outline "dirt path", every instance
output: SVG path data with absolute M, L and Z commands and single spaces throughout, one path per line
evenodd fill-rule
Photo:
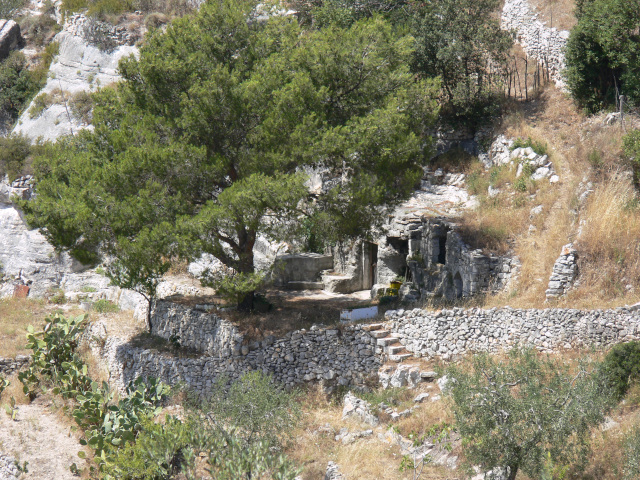
M 49 480 L 69 480 L 79 478 L 71 473 L 69 468 L 74 462 L 80 470 L 86 467 L 86 462 L 76 455 L 82 448 L 78 442 L 77 433 L 72 431 L 70 425 L 58 416 L 50 411 L 48 402 L 36 400 L 33 404 L 25 405 L 17 405 L 16 421 L 12 420 L 4 411 L 0 411 L 0 452 L 13 457 L 22 465 L 27 462 L 27 473 L 23 473 L 20 479 Z

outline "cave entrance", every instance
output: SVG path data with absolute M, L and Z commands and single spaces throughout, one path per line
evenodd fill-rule
M 463 281 L 461 276 L 459 272 L 457 272 L 453 280 L 455 291 L 455 298 L 461 298 L 463 295 Z
M 438 254 L 437 263 L 440 264 L 445 265 L 446 263 L 446 243 L 447 241 L 446 232 L 445 235 L 438 238 Z

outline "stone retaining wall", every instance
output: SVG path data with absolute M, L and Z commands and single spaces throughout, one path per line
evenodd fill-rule
M 640 339 L 640 316 L 634 307 L 611 310 L 598 310 L 584 311 L 573 309 L 560 309 L 520 310 L 506 307 L 499 309 L 456 309 L 433 312 L 418 309 L 389 311 L 385 314 L 390 323 L 392 333 L 399 337 L 406 349 L 419 357 L 439 357 L 446 360 L 472 352 L 498 352 L 517 345 L 532 346 L 542 351 L 548 352 L 581 347 L 606 347 L 619 343 Z
M 376 339 L 358 325 L 346 326 L 340 329 L 316 327 L 291 332 L 282 338 L 269 337 L 262 341 L 246 342 L 231 324 L 213 315 L 180 305 L 170 305 L 166 302 L 158 302 L 153 320 L 154 333 L 179 331 L 183 333 L 179 341 L 184 347 L 195 348 L 204 345 L 207 353 L 201 356 L 175 355 L 134 347 L 115 337 L 107 338 L 101 352 L 107 363 L 112 380 L 120 388 L 139 376 L 152 376 L 172 385 L 183 382 L 200 395 L 206 396 L 222 374 L 234 379 L 246 371 L 259 370 L 272 375 L 278 381 L 290 387 L 311 381 L 327 381 L 341 385 L 353 385 L 362 384 L 366 378 L 377 373 L 381 362 L 375 352 Z M 213 332 L 212 338 L 207 338 L 206 332 Z M 229 343 L 221 342 L 224 337 Z
M 0 358 L 0 376 L 7 377 L 15 373 L 28 366 L 30 358 L 28 355 L 19 355 L 14 358 Z
M 151 313 L 152 323 L 152 333 L 169 340 L 174 339 L 182 346 L 212 356 L 227 357 L 240 354 L 243 337 L 233 324 L 207 311 L 212 306 L 200 305 L 190 308 L 170 301 L 158 300 L 153 304 Z

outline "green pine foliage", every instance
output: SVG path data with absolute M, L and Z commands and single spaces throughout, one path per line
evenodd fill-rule
M 136 289 L 152 299 L 157 279 L 167 270 L 167 258 L 192 258 L 207 252 L 237 273 L 238 285 L 254 288 L 253 246 L 259 235 L 279 241 L 301 235 L 301 219 L 318 213 L 327 229 L 323 237 L 328 241 L 365 234 L 385 219 L 384 212 L 408 196 L 419 178 L 431 144 L 425 134 L 437 115 L 437 83 L 416 78 L 408 68 L 413 52 L 413 38 L 396 33 L 390 24 L 380 17 L 358 21 L 345 28 L 334 26 L 306 32 L 293 18 L 274 18 L 265 23 L 246 21 L 258 3 L 254 0 L 206 2 L 197 13 L 173 21 L 165 34 L 156 30 L 140 50 L 140 58 L 128 58 L 119 65 L 125 82 L 94 95 L 93 132 L 82 132 L 75 138 L 61 141 L 34 164 L 38 185 L 38 197 L 22 206 L 31 224 L 42 228 L 49 241 L 84 261 L 96 261 L 98 248 L 119 262 L 109 273 L 116 284 Z M 330 190 L 316 199 L 308 196 L 303 167 L 322 167 L 334 178 L 350 178 L 332 184 Z M 242 298 L 242 292 L 230 292 L 231 297 Z

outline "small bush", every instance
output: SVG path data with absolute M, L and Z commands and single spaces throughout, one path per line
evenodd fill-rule
M 69 101 L 70 108 L 72 113 L 75 118 L 87 124 L 91 123 L 92 117 L 93 101 L 90 93 L 83 91 L 81 91 L 74 94 Z
M 96 312 L 101 313 L 114 313 L 120 311 L 119 306 L 108 300 L 104 299 L 100 299 L 95 302 L 92 307 Z
M 512 151 L 518 148 L 532 148 L 535 153 L 539 155 L 548 155 L 548 146 L 546 142 L 539 141 L 535 141 L 529 136 L 526 140 L 521 138 L 517 138 L 511 148 Z
M 28 38 L 30 42 L 40 47 L 41 47 L 49 43 L 55 34 L 59 32 L 62 28 L 51 15 L 45 14 L 41 14 L 41 15 L 25 17 L 20 23 L 21 30 L 24 36 Z
M 521 176 L 514 182 L 514 189 L 519 192 L 526 192 L 527 190 L 527 182 L 525 177 Z
M 88 7 L 88 0 L 63 0 L 61 9 L 64 13 L 71 14 L 84 10 Z
M 53 294 L 49 299 L 50 302 L 58 305 L 65 304 L 67 300 L 64 291 L 60 290 L 56 290 Z
M 147 30 L 157 29 L 163 25 L 167 24 L 170 20 L 168 16 L 162 13 L 150 13 L 145 19 L 144 23 Z
M 126 12 L 130 12 L 135 10 L 133 1 L 129 0 L 92 0 L 89 5 L 88 14 L 91 16 L 102 19 L 110 15 L 119 15 Z
M 57 88 L 48 93 L 42 93 L 35 98 L 29 111 L 30 118 L 37 118 L 48 108 L 57 104 L 65 104 L 65 92 Z
M 15 17 L 18 13 L 24 6 L 26 2 L 25 0 L 0 0 L 0 19 L 11 19 Z
M 602 153 L 598 150 L 594 149 L 589 152 L 587 159 L 589 163 L 592 167 L 593 168 L 597 170 L 601 168 L 604 164 L 603 158 L 602 157 Z
M 112 38 L 109 34 L 108 28 L 105 23 L 95 19 L 91 17 L 85 25 L 84 30 L 84 36 L 88 42 L 105 52 L 112 52 L 117 46 L 116 40 Z
M 31 146 L 29 138 L 22 135 L 11 135 L 7 137 L 0 137 L 0 174 L 8 176 L 10 182 L 22 175 L 29 173 Z
M 225 377 L 220 379 L 208 405 L 212 413 L 217 420 L 233 428 L 237 436 L 248 444 L 258 441 L 263 441 L 272 446 L 278 446 L 288 438 L 300 415 L 300 409 L 296 400 L 298 396 L 297 392 L 288 392 L 274 382 L 270 376 L 262 374 L 259 370 L 244 374 L 227 389 Z
M 631 382 L 640 380 L 640 342 L 635 341 L 614 346 L 607 355 L 604 360 L 602 369 L 604 374 L 605 380 L 611 387 L 618 399 L 622 399 L 627 392 Z
M 5 116 L 12 120 L 16 120 L 23 109 L 28 103 L 32 97 L 40 88 L 39 77 L 29 70 L 27 59 L 21 52 L 15 51 L 10 54 L 3 62 L 0 62 L 0 116 Z

